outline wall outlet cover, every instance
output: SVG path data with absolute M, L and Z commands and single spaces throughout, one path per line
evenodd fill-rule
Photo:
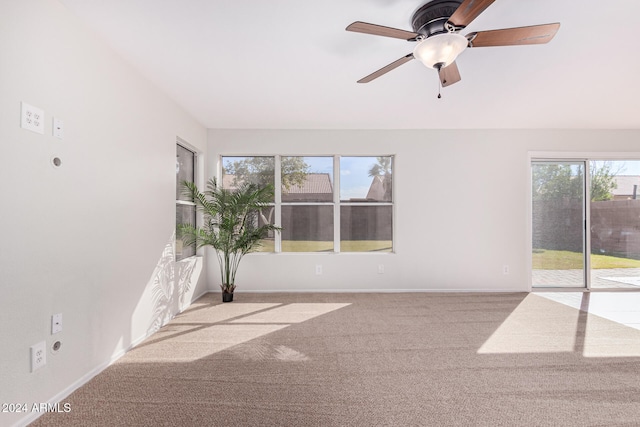
M 52 125 L 53 125 L 53 136 L 59 139 L 63 139 L 64 137 L 64 124 L 62 120 L 58 118 L 54 117 Z
M 57 313 L 59 314 L 54 314 L 51 319 L 51 333 L 54 334 L 58 333 L 62 331 L 62 313 Z
M 33 372 L 46 364 L 46 343 L 47 342 L 43 341 L 33 345 L 30 349 L 31 351 L 31 372 Z
M 44 134 L 44 111 L 27 103 L 23 102 L 21 104 L 21 127 L 28 130 L 41 134 Z

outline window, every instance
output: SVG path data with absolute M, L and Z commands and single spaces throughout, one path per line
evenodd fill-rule
M 388 252 L 392 251 L 392 190 L 393 158 L 389 156 L 377 157 L 341 157 L 340 163 L 340 247 L 342 252 L 370 252 L 375 251 Z
M 282 226 L 282 232 L 269 236 L 263 241 L 262 252 L 391 252 L 393 248 L 392 228 L 393 200 L 392 186 L 393 156 L 353 156 L 349 157 L 331 156 L 226 156 L 222 157 L 222 188 L 231 189 L 245 182 L 252 182 L 261 185 L 272 184 L 276 190 L 273 204 L 263 211 L 260 220 Z
M 271 156 L 250 156 L 246 157 L 222 157 L 222 179 L 221 184 L 224 189 L 233 189 L 244 183 L 253 183 L 260 186 L 275 185 L 275 157 Z M 258 220 L 261 224 L 271 223 L 275 224 L 275 198 L 272 205 L 263 209 L 260 213 Z M 269 232 L 268 236 L 262 240 L 258 252 L 274 252 L 276 232 Z
M 333 157 L 281 157 L 281 164 L 282 236 L 282 252 L 315 252 L 334 251 L 334 202 L 333 179 Z
M 182 184 L 184 181 L 195 182 L 196 162 L 196 154 L 192 151 L 177 143 L 176 158 L 176 226 L 183 224 L 196 224 L 196 211 L 195 202 L 187 196 L 183 194 Z M 179 234 L 176 230 L 176 242 L 175 255 L 176 261 L 195 255 L 196 251 L 195 243 L 186 247 L 180 238 Z

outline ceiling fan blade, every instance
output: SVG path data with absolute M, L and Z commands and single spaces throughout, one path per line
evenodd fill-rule
M 461 78 L 456 62 L 453 62 L 446 67 L 439 70 L 439 76 L 442 86 L 442 87 L 446 87 L 455 83 L 460 82 Z
M 467 26 L 483 12 L 487 8 L 496 0 L 464 0 L 449 19 L 448 22 L 452 24 L 456 27 L 463 28 Z
M 413 59 L 413 54 L 409 54 L 391 63 L 386 66 L 363 78 L 357 81 L 359 83 L 367 83 L 383 75 L 405 63 Z
M 470 47 L 484 47 L 501 46 L 520 45 L 543 44 L 547 43 L 554 37 L 560 26 L 560 22 L 548 24 L 497 30 L 483 31 L 466 35 L 470 42 Z
M 414 41 L 420 34 L 404 30 L 357 21 L 346 27 L 346 31 L 358 32 L 362 33 L 382 36 Z

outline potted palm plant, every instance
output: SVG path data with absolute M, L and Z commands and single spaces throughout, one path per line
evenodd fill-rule
M 223 303 L 233 301 L 233 293 L 235 289 L 235 277 L 240 261 L 245 254 L 255 251 L 270 231 L 280 231 L 280 227 L 267 223 L 260 223 L 260 210 L 273 201 L 274 189 L 272 185 L 260 186 L 250 183 L 244 183 L 232 189 L 227 189 L 219 187 L 214 177 L 207 182 L 206 191 L 201 192 L 193 182 L 183 182 L 184 194 L 190 196 L 203 216 L 203 223 L 200 227 L 190 224 L 181 225 L 178 229 L 179 234 L 185 245 L 196 243 L 197 248 L 211 246 L 215 251 L 220 267 Z

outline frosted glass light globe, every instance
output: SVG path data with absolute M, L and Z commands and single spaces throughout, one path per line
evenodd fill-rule
M 440 64 L 442 69 L 454 62 L 459 54 L 466 49 L 468 45 L 468 41 L 464 36 L 454 33 L 446 33 L 432 36 L 420 41 L 416 46 L 413 52 L 413 56 L 420 61 L 426 66 L 430 68 L 435 68 L 436 64 Z

